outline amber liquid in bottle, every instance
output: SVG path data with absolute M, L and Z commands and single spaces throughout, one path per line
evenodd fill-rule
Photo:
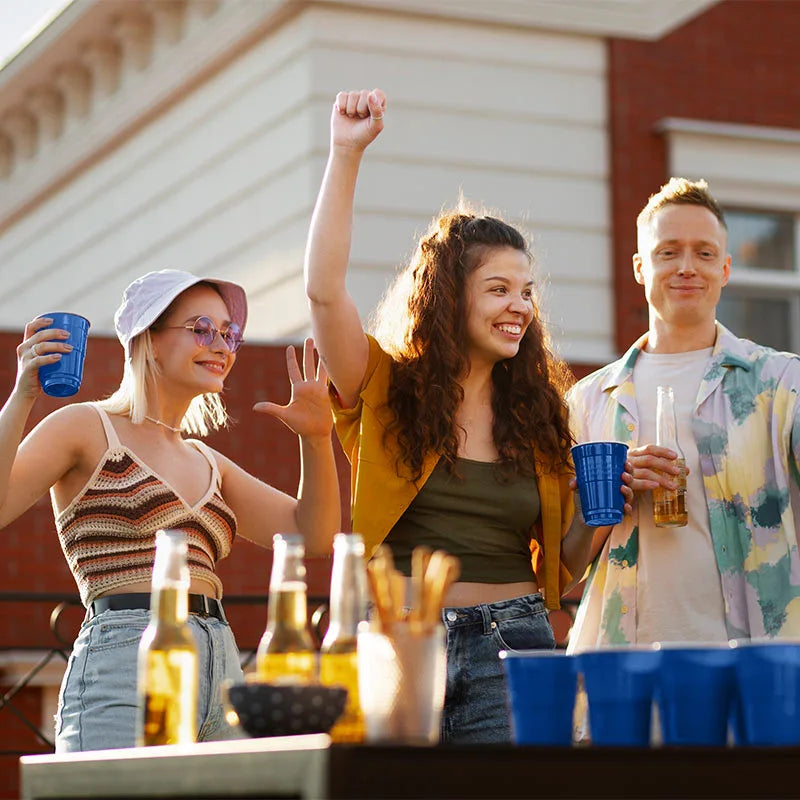
M 312 682 L 316 680 L 317 666 L 316 649 L 308 629 L 307 610 L 307 594 L 304 539 L 301 535 L 277 533 L 273 537 L 273 559 L 270 577 L 267 626 L 257 649 L 256 671 L 259 681 L 286 684 Z
M 365 737 L 365 725 L 359 697 L 357 654 L 357 636 L 359 624 L 366 619 L 367 593 L 363 538 L 359 535 L 339 533 L 334 538 L 334 558 L 331 578 L 330 599 L 330 624 L 322 643 L 320 657 L 320 680 L 322 684 L 343 686 L 348 692 L 345 710 L 329 733 L 334 742 L 362 742 Z
M 183 563 L 167 565 L 161 573 L 158 563 L 154 569 L 151 620 L 141 639 L 138 657 L 138 708 L 137 745 L 143 746 L 193 743 L 196 739 L 196 721 L 198 678 L 198 662 L 196 643 L 187 622 L 189 577 L 186 567 L 186 545 L 184 536 L 182 552 L 180 547 L 163 558 Z M 164 543 L 159 535 L 156 560 L 163 554 Z M 173 580 L 168 575 L 176 570 L 183 575 L 183 579 Z
M 337 645 L 343 649 L 338 653 L 335 648 L 320 654 L 320 682 L 324 685 L 336 685 L 345 687 L 348 693 L 345 710 L 329 733 L 334 742 L 363 742 L 365 734 L 365 725 L 359 699 L 357 657 L 356 642 L 351 645 Z
M 307 590 L 305 581 L 290 581 L 270 590 L 267 628 L 260 641 L 257 652 L 257 672 L 259 680 L 272 683 L 309 683 L 314 681 L 316 676 L 316 652 L 307 625 Z
M 675 451 L 678 457 L 675 463 L 680 469 L 680 475 L 668 474 L 677 485 L 677 489 L 669 489 L 660 486 L 652 491 L 654 523 L 656 527 L 682 527 L 688 525 L 688 513 L 686 507 L 686 462 L 677 437 L 677 422 L 675 413 L 673 389 L 668 386 L 659 386 L 657 398 L 657 444 Z
M 669 474 L 678 485 L 676 490 L 671 490 L 660 487 L 653 490 L 653 509 L 655 525 L 659 527 L 681 527 L 688 524 L 688 513 L 686 507 L 686 468 L 684 459 L 679 459 L 674 463 L 682 469 L 680 475 Z

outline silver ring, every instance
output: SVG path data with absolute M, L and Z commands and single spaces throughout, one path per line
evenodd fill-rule
M 38 343 L 37 343 L 32 346 L 31 351 L 34 355 L 34 357 L 38 357 L 39 354 L 37 348 Z

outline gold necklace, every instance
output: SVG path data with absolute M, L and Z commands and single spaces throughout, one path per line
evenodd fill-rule
M 182 428 L 171 426 L 157 419 L 153 418 L 149 416 L 145 416 L 145 419 L 157 425 L 162 426 L 168 429 L 173 432 L 177 433 L 181 433 Z

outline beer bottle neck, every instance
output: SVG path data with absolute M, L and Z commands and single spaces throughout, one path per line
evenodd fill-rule
M 341 534 L 334 538 L 334 560 L 331 579 L 330 600 L 330 619 L 328 628 L 322 644 L 323 652 L 330 649 L 338 642 L 355 642 L 360 622 L 366 619 L 366 609 L 367 593 L 363 543 L 360 536 Z
M 188 618 L 188 592 L 186 586 L 174 585 L 154 586 L 151 597 L 151 608 L 152 618 L 160 625 L 170 625 L 175 626 L 185 624 Z
M 681 453 L 678 442 L 676 413 L 675 415 L 674 395 L 671 388 L 659 386 L 657 398 L 656 437 L 656 445 L 669 448 Z
M 285 630 L 305 631 L 307 627 L 307 588 L 305 582 L 297 581 L 293 581 L 280 584 L 272 584 L 269 593 L 267 631 Z
M 190 581 L 187 559 L 188 547 L 186 535 L 182 530 L 159 530 L 156 535 L 156 548 L 151 587 L 151 619 L 165 625 L 177 625 L 185 623 L 188 617 L 188 592 Z

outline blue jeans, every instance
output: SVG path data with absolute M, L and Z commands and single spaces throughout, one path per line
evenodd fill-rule
M 442 742 L 451 744 L 484 743 L 509 743 L 511 739 L 506 683 L 502 664 L 498 655 L 501 650 L 555 649 L 555 640 L 542 595 L 537 593 L 504 601 L 463 608 L 443 608 L 442 618 L 447 631 L 447 681 L 442 727 Z
M 62 681 L 56 718 L 56 752 L 84 751 L 134 746 L 136 737 L 137 681 L 137 657 L 139 641 L 150 617 L 149 610 L 107 610 L 82 623 Z M 220 683 L 226 679 L 243 680 L 238 649 L 229 625 L 215 618 L 189 614 L 189 624 L 198 646 L 198 741 L 240 738 L 243 734 L 226 722 L 219 692 Z

